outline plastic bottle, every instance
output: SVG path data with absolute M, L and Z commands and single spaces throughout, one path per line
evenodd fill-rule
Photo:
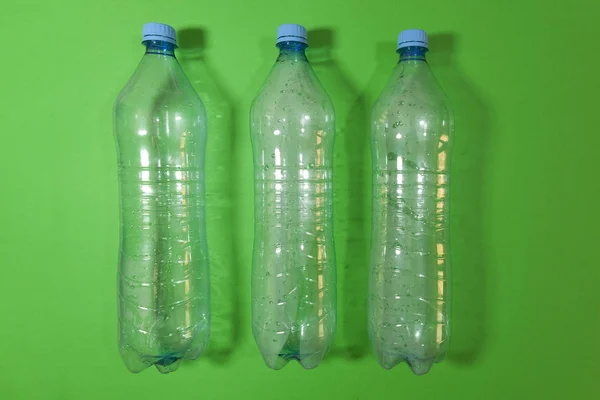
M 296 359 L 307 369 L 316 367 L 327 352 L 333 340 L 336 327 L 336 278 L 332 215 L 332 159 L 335 127 L 332 103 L 314 73 L 305 55 L 307 44 L 305 27 L 290 24 L 278 27 L 277 47 L 281 50 L 276 63 L 254 103 L 251 112 L 251 128 L 255 168 L 255 235 L 252 282 L 253 335 L 267 365 L 274 369 L 281 369 L 290 359 Z
M 119 345 L 122 358 L 130 371 L 138 372 L 153 364 L 164 374 L 173 371 L 179 366 L 181 359 L 196 359 L 207 346 L 210 331 L 209 276 L 204 207 L 204 166 L 206 135 L 206 119 L 204 106 L 185 76 L 174 54 L 176 43 L 174 29 L 168 25 L 149 23 L 143 27 L 143 43 L 146 47 L 146 52 L 133 75 L 117 99 L 114 110 L 115 133 L 118 151 L 121 209 L 121 237 L 118 282 L 119 308 Z
M 419 30 L 408 30 L 400 33 L 398 43 L 399 62 L 389 82 L 374 106 L 372 117 L 373 200 L 372 238 L 370 270 L 369 329 L 372 345 L 380 365 L 388 369 L 403 361 L 407 362 L 415 374 L 426 374 L 434 363 L 442 360 L 448 345 L 450 321 L 448 239 L 448 176 L 451 144 L 453 132 L 453 116 L 448 103 L 432 73 L 425 57 L 428 47 L 426 32 Z

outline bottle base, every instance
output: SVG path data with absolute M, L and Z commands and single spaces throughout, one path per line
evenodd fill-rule
M 320 363 L 324 356 L 324 353 L 310 354 L 306 355 L 298 354 L 289 354 L 286 353 L 282 354 L 275 354 L 273 355 L 263 354 L 264 361 L 269 368 L 276 370 L 280 369 L 287 365 L 289 361 L 294 360 L 298 361 L 304 369 L 313 369 L 317 367 Z
M 176 371 L 181 364 L 181 360 L 185 358 L 184 356 L 173 354 L 166 355 L 161 357 L 157 356 L 140 355 L 136 354 L 132 354 L 127 356 L 123 356 L 124 363 L 129 370 L 134 373 L 138 373 L 153 365 L 155 365 L 158 371 L 164 374 Z
M 317 367 L 328 351 L 328 348 L 318 352 L 306 353 L 299 351 L 299 349 L 288 346 L 284 346 L 281 350 L 275 352 L 265 351 L 261 351 L 264 360 L 267 366 L 272 369 L 277 370 L 281 369 L 291 361 L 294 360 L 298 361 L 303 368 L 307 369 L 312 369 Z
M 405 361 L 415 375 L 423 375 L 429 372 L 434 363 L 437 363 L 443 360 L 444 356 L 443 354 L 438 357 L 422 358 L 411 354 L 395 353 L 386 353 L 382 354 L 376 354 L 379 365 L 388 370 Z
M 184 353 L 171 353 L 163 355 L 150 355 L 140 354 L 131 349 L 121 348 L 121 355 L 125 365 L 131 373 L 138 373 L 153 365 L 155 366 L 160 373 L 165 374 L 176 371 L 181 364 L 182 360 L 193 360 L 199 357 L 204 352 L 204 347 L 190 349 Z

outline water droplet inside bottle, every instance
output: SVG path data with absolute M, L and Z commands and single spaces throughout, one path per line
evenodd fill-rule
M 397 159 L 396 153 L 392 152 L 390 152 L 387 154 L 387 158 L 389 161 L 393 161 Z
M 308 166 L 309 169 L 311 169 L 315 167 L 315 164 L 313 163 L 309 163 Z
M 401 106 L 405 104 L 405 101 L 400 101 L 399 104 Z
M 395 122 L 392 126 L 394 128 L 396 128 L 403 125 L 403 123 L 399 121 Z

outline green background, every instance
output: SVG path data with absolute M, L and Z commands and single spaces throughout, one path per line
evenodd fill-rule
M 395 399 L 594 398 L 597 394 L 600 314 L 598 243 L 598 123 L 600 3 L 594 0 L 518 1 L 441 0 L 405 1 L 272 1 L 112 0 L 91 2 L 60 0 L 3 3 L 1 17 L 0 129 L 2 133 L 0 235 L 0 399 L 185 399 Z M 203 46 L 202 55 L 184 65 L 207 106 L 210 120 L 207 179 L 214 327 L 210 350 L 202 359 L 184 364 L 177 372 L 163 377 L 153 368 L 136 375 L 127 372 L 117 352 L 116 313 L 116 273 L 119 229 L 116 157 L 112 129 L 112 104 L 144 53 L 140 41 L 142 23 L 156 20 L 171 24 L 180 31 L 187 28 L 186 47 Z M 307 372 L 294 362 L 277 372 L 266 368 L 251 336 L 249 290 L 253 227 L 253 175 L 248 123 L 249 105 L 276 58 L 275 31 L 278 23 L 304 23 L 314 46 L 309 55 L 336 108 L 338 125 L 336 156 L 336 231 L 339 277 L 339 325 L 335 347 L 319 368 Z M 448 358 L 423 377 L 414 376 L 404 363 L 389 372 L 377 366 L 366 337 L 366 287 L 370 221 L 370 156 L 368 148 L 368 116 L 371 105 L 395 66 L 395 37 L 401 29 L 420 27 L 430 32 L 430 63 L 456 110 L 456 130 L 452 169 L 453 339 Z

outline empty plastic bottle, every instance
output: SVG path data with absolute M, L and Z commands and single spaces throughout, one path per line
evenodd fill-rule
M 419 30 L 408 30 L 400 33 L 398 43 L 399 62 L 389 82 L 374 106 L 372 117 L 373 200 L 372 241 L 370 271 L 369 328 L 372 345 L 380 365 L 388 369 L 405 360 L 416 374 L 426 374 L 434 363 L 442 360 L 448 345 L 450 320 L 448 242 L 448 170 L 453 128 L 453 119 L 450 107 L 431 71 L 425 57 L 428 48 L 426 32 Z
M 267 365 L 274 369 L 282 368 L 289 360 L 296 359 L 307 369 L 316 367 L 327 352 L 333 340 L 336 326 L 336 279 L 332 216 L 332 159 L 335 127 L 332 103 L 314 73 L 304 53 L 307 46 L 306 31 L 302 26 L 289 24 L 278 27 L 277 47 L 281 50 L 276 63 L 254 103 L 251 112 L 251 128 L 255 168 L 255 235 L 252 283 L 253 334 Z
M 121 208 L 121 237 L 118 282 L 119 306 L 119 348 L 126 366 L 133 372 L 138 372 L 153 364 L 163 373 L 174 371 L 183 359 L 196 359 L 207 346 L 210 331 L 209 278 L 204 208 L 204 168 L 206 133 L 206 119 L 204 106 L 188 81 L 174 55 L 176 44 L 174 29 L 168 25 L 149 23 L 143 27 L 143 43 L 146 47 L 146 52 L 136 70 L 116 101 L 114 112 L 115 131 L 118 150 Z

